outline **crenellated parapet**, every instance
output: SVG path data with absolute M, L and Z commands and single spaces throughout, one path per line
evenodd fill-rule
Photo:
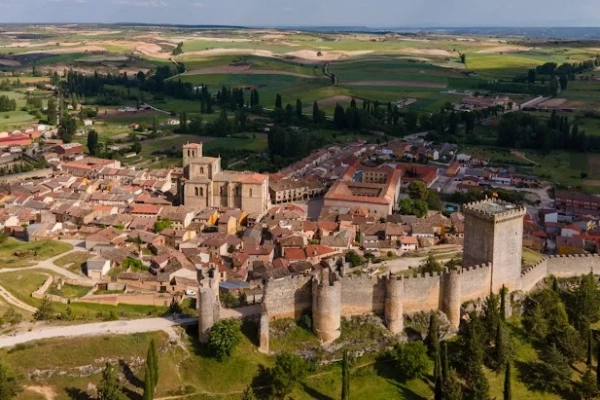
M 463 213 L 477 217 L 479 219 L 488 221 L 494 223 L 499 223 L 521 218 L 526 214 L 526 208 L 515 204 L 496 199 L 488 199 L 466 204 L 463 207 Z

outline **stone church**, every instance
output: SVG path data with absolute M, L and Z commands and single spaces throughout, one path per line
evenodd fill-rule
M 221 158 L 203 156 L 202 143 L 189 143 L 183 146 L 183 204 L 196 209 L 202 209 L 208 207 L 229 207 L 241 209 L 248 213 L 264 214 L 269 207 L 268 176 L 252 172 L 227 171 L 221 169 Z

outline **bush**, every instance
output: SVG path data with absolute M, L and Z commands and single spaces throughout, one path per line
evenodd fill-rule
M 225 319 L 217 322 L 210 330 L 208 334 L 208 345 L 210 353 L 219 360 L 223 360 L 231 356 L 234 350 L 242 340 L 241 323 L 234 319 Z
M 427 348 L 422 341 L 414 341 L 404 344 L 397 344 L 391 355 L 394 360 L 398 370 L 402 378 L 407 380 L 411 379 L 422 378 L 428 371 L 430 361 L 427 355 Z

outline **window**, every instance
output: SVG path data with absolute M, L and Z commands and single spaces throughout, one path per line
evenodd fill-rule
M 188 148 L 187 152 L 187 156 L 190 157 L 191 156 L 191 152 Z
M 198 197 L 199 195 L 199 188 L 197 187 L 193 188 L 195 189 L 195 196 Z
M 204 174 L 204 168 L 202 167 L 200 167 L 200 174 Z
M 226 187 L 222 186 L 220 188 L 220 195 L 225 195 L 225 188 Z
M 249 189 L 249 197 L 252 197 L 252 189 Z
M 200 188 L 200 196 L 203 197 L 204 195 L 204 193 L 203 188 Z

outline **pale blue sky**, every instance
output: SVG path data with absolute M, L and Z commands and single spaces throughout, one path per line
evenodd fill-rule
M 269 0 L 0 0 L 0 23 L 37 22 L 64 22 L 97 23 L 129 22 L 185 24 L 222 24 L 256 26 L 271 26 L 294 25 L 299 26 L 332 25 L 348 25 L 378 27 L 429 26 L 600 26 L 600 6 L 597 0 L 579 0 L 573 3 L 555 0 L 303 0 L 291 1 Z

